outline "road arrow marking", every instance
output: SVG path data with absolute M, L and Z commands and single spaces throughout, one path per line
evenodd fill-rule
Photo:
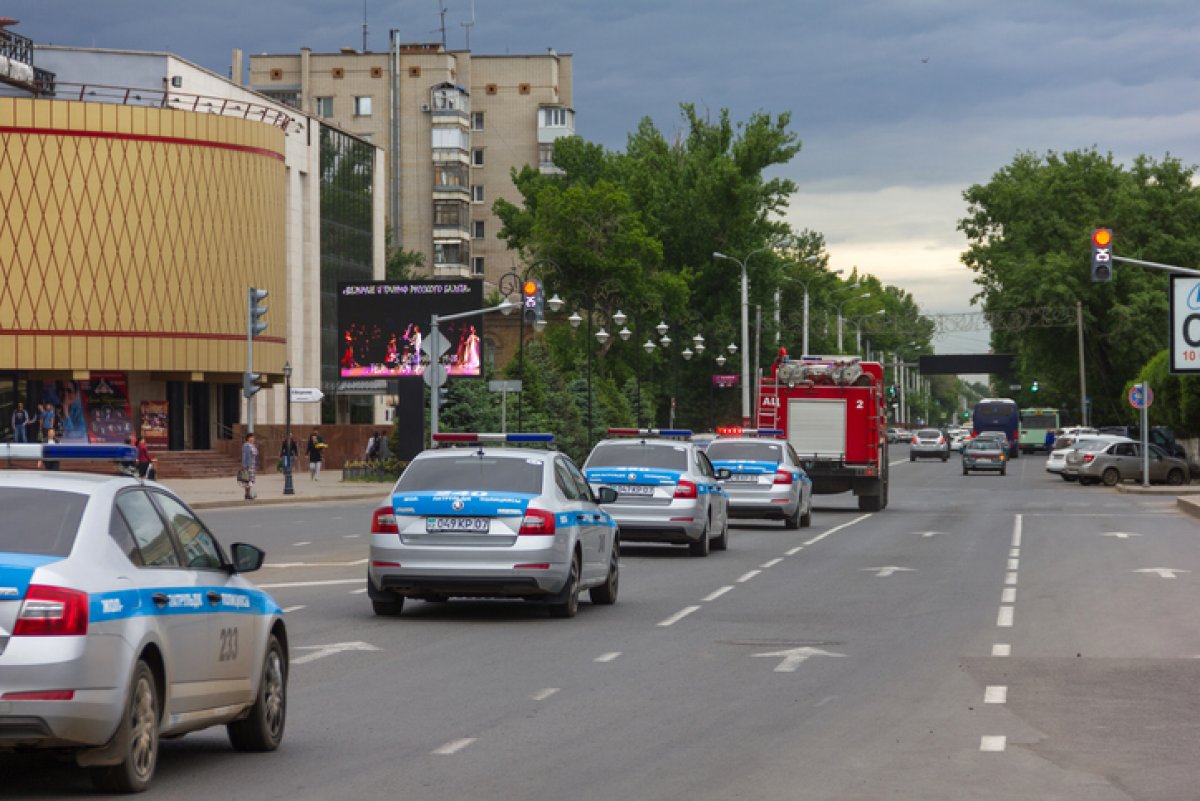
M 783 660 L 774 668 L 774 672 L 795 672 L 798 666 L 811 657 L 815 656 L 836 657 L 845 657 L 845 654 L 827 651 L 820 649 L 805 646 L 779 651 L 753 654 L 752 656 L 758 658 L 779 658 Z
M 314 646 L 295 646 L 299 650 L 312 650 L 313 652 L 297 658 L 290 660 L 292 665 L 302 664 L 313 661 L 342 652 L 351 651 L 379 651 L 379 648 L 365 642 L 358 641 Z
M 1176 574 L 1184 574 L 1192 572 L 1184 569 L 1162 568 L 1147 568 L 1135 570 L 1131 572 L 1148 574 L 1153 573 L 1164 579 L 1172 579 L 1176 578 Z
M 890 566 L 884 566 L 882 567 L 873 567 L 861 569 L 865 572 L 876 571 L 877 577 L 887 577 L 891 576 L 897 572 L 917 572 L 913 569 L 904 567 Z
M 1132 537 L 1138 537 L 1142 535 L 1132 532 L 1106 532 L 1101 536 L 1125 539 Z

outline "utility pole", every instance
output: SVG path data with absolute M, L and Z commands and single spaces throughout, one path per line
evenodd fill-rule
M 1082 308 L 1081 302 L 1077 301 L 1076 306 L 1076 313 L 1078 337 L 1078 352 L 1081 407 L 1081 425 L 1085 426 L 1089 425 L 1089 411 L 1087 401 L 1086 378 L 1084 347 L 1084 338 Z

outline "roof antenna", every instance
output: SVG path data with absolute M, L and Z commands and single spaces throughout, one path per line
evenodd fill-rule
M 471 48 L 470 43 L 471 31 L 475 24 L 475 7 L 474 0 L 471 0 L 471 17 L 470 22 L 463 22 L 459 24 L 466 29 L 466 50 L 469 52 Z
M 363 39 L 362 52 L 367 53 L 368 30 L 367 17 L 367 0 L 363 0 L 363 12 L 362 33 Z
M 447 47 L 447 39 L 445 19 L 447 11 L 443 0 L 439 0 L 439 4 L 440 28 L 443 52 Z

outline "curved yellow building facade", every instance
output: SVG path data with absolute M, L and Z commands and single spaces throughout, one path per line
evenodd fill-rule
M 245 368 L 247 288 L 253 286 L 270 291 L 270 330 L 255 340 L 254 371 L 279 374 L 285 361 L 285 252 L 286 186 L 283 131 L 271 125 L 233 117 L 149 107 L 0 96 L 0 370 L 13 370 L 32 378 L 82 378 L 94 371 L 142 373 L 145 379 L 238 383 Z

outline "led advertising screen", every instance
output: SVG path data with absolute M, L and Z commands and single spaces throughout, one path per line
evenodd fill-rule
M 415 280 L 410 281 L 340 284 L 337 309 L 340 335 L 340 377 L 345 378 L 392 378 L 421 377 L 429 365 L 428 342 L 431 314 L 449 315 L 483 308 L 482 280 Z M 484 315 L 438 324 L 446 349 L 440 356 L 449 376 L 480 376 Z

